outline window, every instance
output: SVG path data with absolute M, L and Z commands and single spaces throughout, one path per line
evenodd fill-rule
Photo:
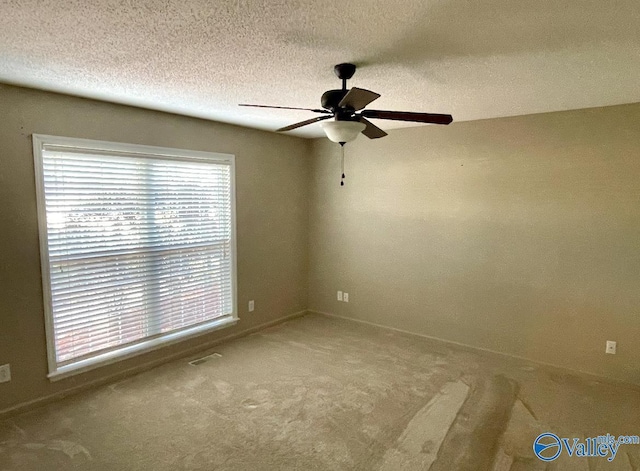
M 181 339 L 235 323 L 237 319 L 235 284 L 235 247 L 234 156 L 201 152 L 39 135 L 33 135 L 41 248 L 41 252 L 50 377 L 54 379 L 110 362 Z

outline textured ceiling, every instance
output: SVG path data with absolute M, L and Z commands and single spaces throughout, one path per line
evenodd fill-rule
M 318 108 L 321 92 L 341 86 L 332 69 L 335 63 L 351 61 L 360 66 L 349 85 L 370 89 L 383 94 L 370 108 L 449 113 L 458 121 L 619 104 L 640 101 L 640 2 L 636 0 L 436 0 L 386 1 L 364 0 L 94 0 L 0 0 L 0 81 L 271 130 L 317 115 L 300 111 L 238 108 L 237 103 L 256 103 Z M 293 133 L 309 137 L 323 135 L 316 123 Z M 375 121 L 383 129 L 416 124 Z

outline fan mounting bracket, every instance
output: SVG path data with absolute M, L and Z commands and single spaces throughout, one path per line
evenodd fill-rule
M 334 66 L 334 71 L 337 77 L 342 80 L 348 80 L 352 78 L 356 70 L 356 65 L 349 63 L 342 63 Z

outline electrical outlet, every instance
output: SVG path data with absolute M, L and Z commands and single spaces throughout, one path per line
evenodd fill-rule
M 11 381 L 11 377 L 10 364 L 0 365 L 0 383 L 8 382 Z
M 607 341 L 606 344 L 606 348 L 605 353 L 610 354 L 616 354 L 617 344 L 617 342 L 615 341 Z
M 343 292 L 341 291 L 337 291 L 337 299 L 338 301 L 342 301 L 343 299 Z
M 248 310 L 249 312 L 253 312 L 255 307 L 254 300 L 250 300 L 248 303 Z
M 343 295 L 343 301 L 348 303 L 349 301 L 349 294 L 346 292 L 344 292 Z

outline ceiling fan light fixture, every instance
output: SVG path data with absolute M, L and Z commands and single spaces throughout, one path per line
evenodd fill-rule
M 447 125 L 453 121 L 452 115 L 430 113 L 364 109 L 367 105 L 380 97 L 379 93 L 357 87 L 347 88 L 346 81 L 352 77 L 356 69 L 354 64 L 344 63 L 336 65 L 334 69 L 338 78 L 342 80 L 342 88 L 329 90 L 323 93 L 321 97 L 322 109 L 264 105 L 243 104 L 239 106 L 266 108 L 304 110 L 321 114 L 322 116 L 305 120 L 276 130 L 276 132 L 287 132 L 322 121 L 321 126 L 328 139 L 334 142 L 342 144 L 355 140 L 361 131 L 368 139 L 378 139 L 388 134 L 371 122 L 367 118 Z
M 338 143 L 343 143 L 350 142 L 356 139 L 360 133 L 366 128 L 365 124 L 358 121 L 330 121 L 319 123 L 328 138 L 332 141 Z

